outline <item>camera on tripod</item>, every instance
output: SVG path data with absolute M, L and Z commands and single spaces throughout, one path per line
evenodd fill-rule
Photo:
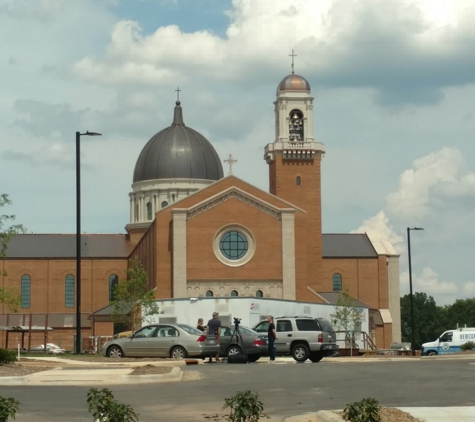
M 234 317 L 234 324 L 236 328 L 240 323 L 241 322 L 241 318 Z

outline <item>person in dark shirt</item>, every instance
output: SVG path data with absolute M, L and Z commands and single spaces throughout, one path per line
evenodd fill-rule
M 198 321 L 196 328 L 202 332 L 206 331 L 205 330 L 205 327 L 203 325 L 203 319 L 201 318 L 199 318 Z
M 274 317 L 269 315 L 268 320 L 269 324 L 268 329 L 268 346 L 270 358 L 270 363 L 274 363 L 275 361 L 275 340 L 277 340 L 276 331 L 274 321 Z
M 220 342 L 221 324 L 221 323 L 218 318 L 219 317 L 219 313 L 218 312 L 214 312 L 213 314 L 213 318 L 208 321 L 207 328 L 207 332 L 208 334 L 216 336 L 216 340 L 219 346 Z M 216 362 L 220 362 L 219 356 L 219 352 L 215 358 L 216 358 Z M 212 360 L 212 356 L 211 355 L 209 361 L 211 364 Z

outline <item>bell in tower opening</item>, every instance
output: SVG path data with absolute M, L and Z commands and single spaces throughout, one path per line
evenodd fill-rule
M 290 112 L 289 119 L 289 142 L 304 142 L 303 121 L 303 114 L 300 110 L 295 109 Z

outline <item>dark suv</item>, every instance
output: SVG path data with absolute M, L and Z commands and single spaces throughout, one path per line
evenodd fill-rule
M 301 317 L 289 317 L 285 316 L 274 319 L 278 339 L 275 342 L 276 353 L 282 355 L 291 355 L 297 362 L 303 362 L 309 359 L 313 362 L 319 362 L 323 357 L 333 355 L 338 348 L 336 341 L 336 335 L 330 322 L 323 318 Z M 262 321 L 252 328 L 261 335 L 267 335 L 269 323 L 266 321 Z

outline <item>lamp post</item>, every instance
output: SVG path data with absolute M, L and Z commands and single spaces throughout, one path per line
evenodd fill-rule
M 414 318 L 413 297 L 412 274 L 411 256 L 410 237 L 410 230 L 424 230 L 423 228 L 415 227 L 413 228 L 407 227 L 408 254 L 409 270 L 410 299 L 411 327 L 411 345 L 412 355 L 415 356 L 415 323 Z
M 85 133 L 76 132 L 76 330 L 75 353 L 78 354 L 81 352 L 81 192 L 80 169 L 80 136 L 101 136 L 100 133 L 86 131 Z

